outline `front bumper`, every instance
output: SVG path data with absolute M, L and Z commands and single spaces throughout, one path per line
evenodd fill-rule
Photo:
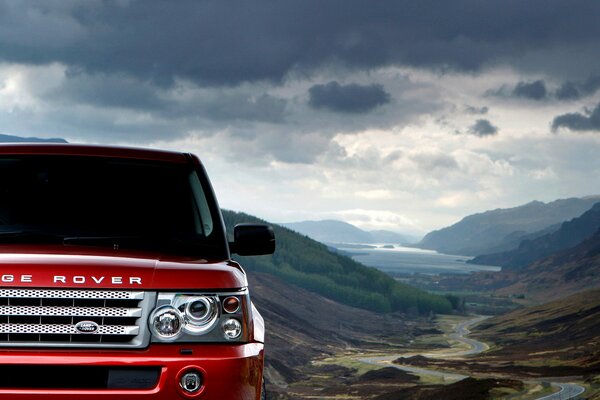
M 194 399 L 205 400 L 250 399 L 255 400 L 260 399 L 260 395 L 264 357 L 263 343 L 235 344 L 224 344 L 168 344 L 152 345 L 144 350 L 115 351 L 79 350 L 62 351 L 46 350 L 0 350 L 0 365 L 8 367 L 26 365 L 51 367 L 60 366 L 159 367 L 160 372 L 156 386 L 150 389 L 35 389 L 24 387 L 0 387 L 0 399 L 47 399 L 66 400 L 83 398 L 87 400 L 102 399 Z M 179 385 L 179 379 L 182 373 L 191 369 L 202 372 L 203 385 L 200 391 L 192 395 L 186 395 Z M 35 375 L 27 378 L 35 382 Z

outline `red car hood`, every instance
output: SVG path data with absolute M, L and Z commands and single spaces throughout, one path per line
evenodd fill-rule
M 26 246 L 0 246 L 0 287 L 77 288 L 134 289 L 158 289 L 162 290 L 177 289 L 195 290 L 200 289 L 239 289 L 248 285 L 245 273 L 237 263 L 230 261 L 213 261 L 202 259 L 171 256 L 156 253 L 102 249 L 93 247 L 43 246 Z

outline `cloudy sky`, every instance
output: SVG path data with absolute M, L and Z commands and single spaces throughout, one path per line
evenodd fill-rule
M 24 136 L 61 137 L 73 142 L 133 145 L 192 151 L 200 156 L 208 170 L 223 207 L 245 211 L 276 222 L 331 218 L 341 219 L 364 227 L 419 233 L 450 224 L 470 213 L 529 202 L 600 193 L 600 2 L 572 0 L 481 0 L 400 1 L 314 0 L 140 1 L 0 0 L 0 133 Z

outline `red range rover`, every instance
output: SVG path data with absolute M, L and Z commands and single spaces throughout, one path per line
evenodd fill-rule
M 0 145 L 0 399 L 242 399 L 264 399 L 263 379 L 264 323 L 249 296 L 246 274 L 239 264 L 231 260 L 230 254 L 253 255 L 273 253 L 275 246 L 273 231 L 269 226 L 244 224 L 235 226 L 232 243 L 228 241 L 220 210 L 201 162 L 191 154 L 137 149 L 70 145 L 10 145 Z

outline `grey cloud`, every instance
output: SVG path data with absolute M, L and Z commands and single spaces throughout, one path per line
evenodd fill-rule
M 500 88 L 487 90 L 484 95 L 489 96 L 511 98 L 518 98 L 539 101 L 548 99 L 548 91 L 546 84 L 543 80 L 537 80 L 528 82 L 524 81 L 519 82 L 513 86 L 507 85 L 502 85 Z
M 87 104 L 100 107 L 107 107 L 124 108 L 136 110 L 157 110 L 167 108 L 168 102 L 159 97 L 157 89 L 152 85 L 127 76 L 117 75 L 89 75 L 78 73 L 68 72 L 63 84 L 45 94 L 45 99 L 49 101 L 61 100 Z
M 258 121 L 276 123 L 283 122 L 287 100 L 266 94 L 254 94 L 249 90 L 239 90 L 234 88 L 216 89 L 207 89 L 178 97 L 178 89 L 170 90 L 156 86 L 151 82 L 146 82 L 127 76 L 98 74 L 90 75 L 79 72 L 75 73 L 69 72 L 61 85 L 44 94 L 44 100 L 51 102 L 64 102 L 77 105 L 84 104 L 101 108 L 115 108 L 152 113 L 155 116 L 167 119 L 179 119 L 183 118 L 195 120 L 202 119 L 210 121 Z
M 470 114 L 481 115 L 488 114 L 486 113 L 490 110 L 489 109 L 487 106 L 479 107 L 470 106 L 466 106 L 465 109 L 466 112 Z
M 552 123 L 552 130 L 556 131 L 561 128 L 565 128 L 574 131 L 600 131 L 600 103 L 594 109 L 584 114 L 580 113 L 568 113 L 555 117 Z
M 476 71 L 490 65 L 505 64 L 526 68 L 526 55 L 535 54 L 537 71 L 551 71 L 557 64 L 548 61 L 564 59 L 570 45 L 577 45 L 586 61 L 575 66 L 580 69 L 600 68 L 600 24 L 596 23 L 600 10 L 600 3 L 580 0 L 566 2 L 559 0 L 497 0 L 482 2 L 459 0 L 452 2 L 437 1 L 387 0 L 366 3 L 359 0 L 257 1 L 250 3 L 239 0 L 206 2 L 183 0 L 175 2 L 162 0 L 102 1 L 0 1 L 0 61 L 35 64 L 58 62 L 94 73 L 123 73 L 164 85 L 172 85 L 177 78 L 189 79 L 200 85 L 227 86 L 244 82 L 265 81 L 280 82 L 292 72 L 310 72 L 333 65 L 362 70 L 392 65 L 404 65 L 442 70 Z
M 543 100 L 547 98 L 548 92 L 546 88 L 545 82 L 542 80 L 537 80 L 532 82 L 519 82 L 514 88 L 512 92 L 512 96 L 516 97 L 534 100 Z
M 557 90 L 555 94 L 556 98 L 560 100 L 576 100 L 588 96 L 592 95 L 597 92 L 600 88 L 600 76 L 591 76 L 586 80 L 582 82 L 578 82 L 568 81 L 564 82 Z
M 423 153 L 412 156 L 412 160 L 416 162 L 422 169 L 429 171 L 439 170 L 443 171 L 450 170 L 454 170 L 460 168 L 455 158 L 451 156 L 446 154 L 436 153 L 430 154 L 426 153 Z
M 581 96 L 579 89 L 575 83 L 571 82 L 565 82 L 556 90 L 555 95 L 557 99 L 562 100 L 572 100 L 579 99 Z
M 340 85 L 337 81 L 333 81 L 326 84 L 320 84 L 312 86 L 309 90 L 309 104 L 312 108 L 319 109 L 326 109 L 331 111 L 347 113 L 366 113 L 380 106 L 390 102 L 390 95 L 384 90 L 383 86 L 375 84 L 365 86 L 356 84 Z
M 469 129 L 469 133 L 480 137 L 491 136 L 498 134 L 498 129 L 496 126 L 492 125 L 490 121 L 486 119 L 478 119 Z

